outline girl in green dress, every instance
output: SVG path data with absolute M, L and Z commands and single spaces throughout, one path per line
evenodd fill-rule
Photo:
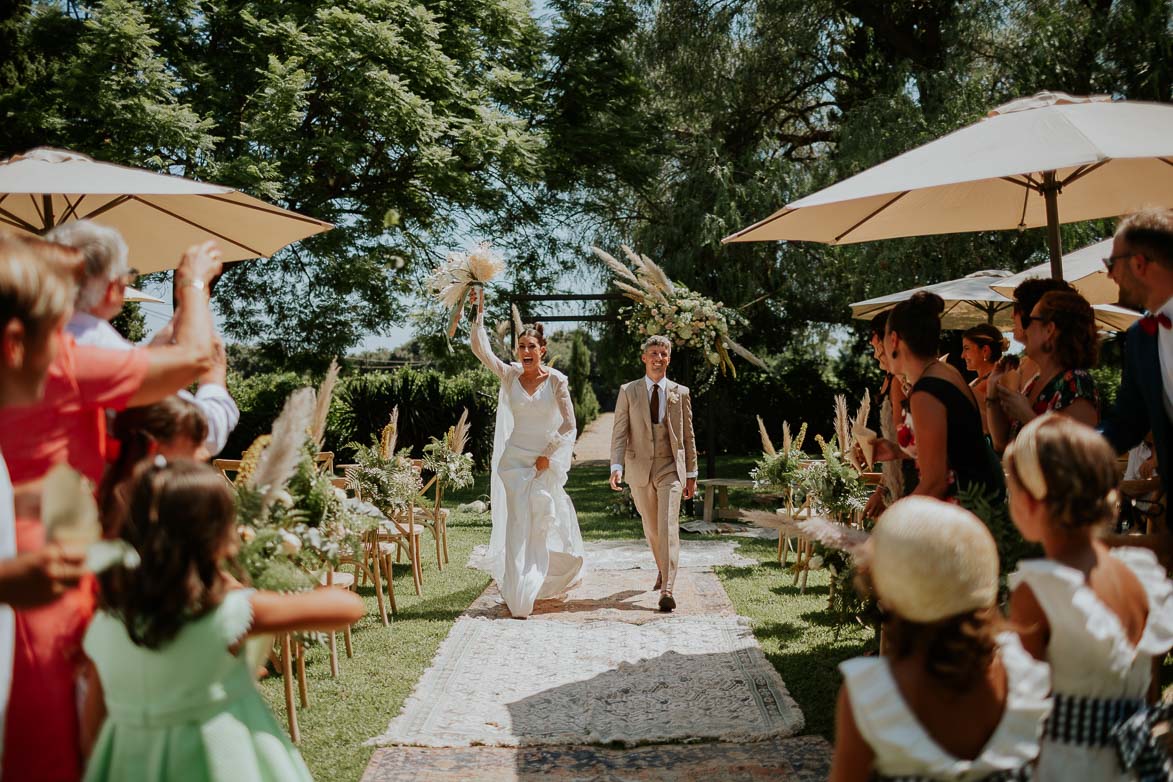
M 295 594 L 282 594 L 244 589 L 222 568 L 238 548 L 233 493 L 220 474 L 207 465 L 183 460 L 168 463 L 158 458 L 140 467 L 130 482 L 128 509 L 121 525 L 121 538 L 135 548 L 142 560 L 138 568 L 113 567 L 100 577 L 100 607 L 85 636 L 84 647 L 96 670 L 87 695 L 85 726 L 88 737 L 98 733 L 86 770 L 85 780 L 299 781 L 311 779 L 307 767 L 255 689 L 253 671 L 242 648 L 248 635 L 305 630 L 331 630 L 355 622 L 364 614 L 361 598 L 338 588 Z

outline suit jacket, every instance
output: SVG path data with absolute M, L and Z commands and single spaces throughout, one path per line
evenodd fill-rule
M 1173 467 L 1170 461 L 1169 449 L 1173 441 L 1173 430 L 1163 402 L 1164 388 L 1161 374 L 1157 335 L 1146 334 L 1137 322 L 1126 332 L 1125 358 L 1120 388 L 1111 415 L 1102 421 L 1099 428 L 1119 454 L 1139 444 L 1150 429 L 1153 433 L 1159 472 L 1165 492 L 1169 494 L 1171 483 L 1170 471 Z
M 622 385 L 616 404 L 611 446 L 611 464 L 623 464 L 625 481 L 632 486 L 645 486 L 651 481 L 654 455 L 654 446 L 648 394 L 646 381 L 642 378 Z M 676 464 L 677 473 L 681 483 L 685 483 L 687 473 L 696 473 L 696 453 L 689 388 L 667 379 L 665 420 Z

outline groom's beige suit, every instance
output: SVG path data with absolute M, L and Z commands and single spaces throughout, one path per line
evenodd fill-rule
M 679 507 L 686 480 L 697 475 L 697 463 L 689 389 L 666 378 L 660 381 L 657 397 L 660 407 L 660 423 L 653 424 L 650 405 L 652 381 L 646 376 L 622 386 L 617 399 L 611 445 L 611 471 L 621 469 L 641 517 L 646 538 L 651 548 L 662 579 L 661 592 L 671 596 L 679 560 Z

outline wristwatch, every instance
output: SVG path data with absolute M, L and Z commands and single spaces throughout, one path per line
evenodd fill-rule
M 194 279 L 192 280 L 188 280 L 180 283 L 178 287 L 180 288 L 191 287 L 197 290 L 202 290 L 206 289 L 206 283 L 201 279 Z

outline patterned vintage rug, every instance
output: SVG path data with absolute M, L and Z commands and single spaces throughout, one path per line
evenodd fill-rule
M 587 541 L 584 548 L 586 567 L 591 570 L 618 570 L 635 569 L 656 570 L 655 562 L 648 545 L 644 541 L 614 540 L 610 541 Z M 679 567 L 684 568 L 703 568 L 726 565 L 737 566 L 749 566 L 758 564 L 756 560 L 747 558 L 737 553 L 738 542 L 734 540 L 682 540 Z M 487 546 L 479 545 L 472 551 L 467 567 L 483 570 L 487 570 L 484 561 Z
M 461 616 L 402 711 L 385 733 L 368 743 L 435 747 L 612 744 L 628 746 L 661 742 L 756 741 L 793 735 L 803 728 L 803 717 L 774 668 L 765 658 L 744 619 L 726 614 L 701 616 L 667 615 L 657 621 L 634 623 L 604 619 L 589 622 L 527 621 Z
M 539 779 L 547 782 L 684 782 L 694 780 L 708 782 L 822 782 L 828 778 L 832 749 L 826 740 L 817 736 L 804 736 L 744 744 L 721 743 L 658 745 L 627 749 L 613 749 L 587 746 L 561 747 L 432 749 L 407 747 L 377 749 L 361 782 L 516 782 Z

